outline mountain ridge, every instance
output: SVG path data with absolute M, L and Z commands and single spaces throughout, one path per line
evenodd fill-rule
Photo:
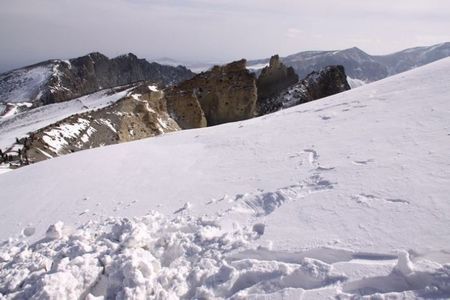
M 314 71 L 317 71 L 328 65 L 343 65 L 349 78 L 370 82 L 382 79 L 429 63 L 450 56 L 450 41 L 430 46 L 413 47 L 385 55 L 371 55 L 357 47 L 340 50 L 316 51 L 303 51 L 280 58 L 287 65 L 293 67 L 298 75 L 302 77 Z M 264 59 L 250 60 L 248 66 L 268 63 L 269 58 Z
M 65 101 L 86 95 L 100 90 L 142 81 L 152 81 L 157 84 L 170 85 L 191 77 L 195 74 L 183 66 L 174 67 L 162 65 L 142 59 L 131 53 L 121 55 L 111 59 L 97 51 L 89 54 L 68 60 L 53 59 L 41 62 L 0 74 L 0 101 L 4 106 L 8 103 L 29 103 L 36 106 Z

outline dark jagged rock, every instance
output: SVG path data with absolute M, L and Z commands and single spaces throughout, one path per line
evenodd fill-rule
M 100 53 L 90 53 L 92 54 L 69 60 L 52 60 L 8 72 L 0 75 L 0 103 L 31 103 L 36 106 L 65 101 L 98 91 L 103 89 L 115 87 L 143 81 L 149 81 L 167 86 L 192 78 L 195 74 L 181 65 L 177 67 L 161 65 L 157 63 L 150 63 L 144 59 L 140 59 L 133 54 L 124 55 L 111 59 Z
M 260 113 L 261 115 L 277 111 L 283 108 L 287 108 L 293 106 L 322 98 L 336 94 L 351 89 L 347 81 L 345 71 L 343 66 L 328 66 L 320 71 L 311 73 L 298 83 L 285 90 L 276 97 L 268 98 L 260 108 Z
M 257 97 L 256 82 L 255 76 L 246 69 L 246 60 L 240 60 L 224 66 L 215 66 L 209 71 L 201 73 L 189 80 L 185 81 L 178 85 L 166 91 L 166 96 L 169 113 L 177 122 L 183 128 L 194 128 L 215 125 L 252 118 L 255 114 L 255 105 Z
M 297 83 L 299 78 L 292 67 L 286 67 L 280 60 L 279 55 L 275 55 L 271 57 L 269 65 L 263 69 L 257 80 L 258 96 L 258 102 L 263 101 L 268 98 L 273 97 L 277 95 L 282 91 L 291 86 Z
M 57 71 L 50 79 L 50 90 L 40 99 L 44 104 L 65 101 L 106 88 L 110 88 L 137 82 L 142 81 L 150 81 L 166 85 L 170 85 L 191 78 L 194 74 L 186 68 L 181 66 L 177 67 L 165 66 L 154 63 L 150 63 L 144 59 L 140 59 L 133 54 L 129 54 L 110 59 L 100 53 L 91 53 L 89 55 L 70 60 L 69 63 L 64 62 L 57 67 Z

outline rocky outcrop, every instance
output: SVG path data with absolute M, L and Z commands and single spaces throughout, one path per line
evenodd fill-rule
M 262 101 L 265 99 L 273 97 L 277 95 L 282 91 L 291 86 L 297 83 L 299 79 L 297 75 L 292 67 L 286 67 L 280 60 L 279 55 L 275 55 L 270 58 L 269 66 L 263 68 L 257 80 L 258 96 L 258 101 Z
M 176 67 L 160 65 L 156 63 L 150 63 L 144 59 L 140 59 L 132 53 L 111 59 L 100 53 L 91 53 L 89 55 L 63 62 L 54 67 L 54 73 L 49 82 L 49 90 L 43 96 L 41 100 L 44 104 L 64 101 L 97 91 L 101 89 L 114 87 L 142 81 L 149 81 L 164 85 L 170 85 L 191 78 L 194 74 L 184 67 L 180 66 Z
M 90 53 L 92 54 L 69 60 L 51 60 L 27 67 L 0 74 L 0 103 L 31 103 L 36 106 L 65 101 L 72 99 L 104 89 L 145 81 L 149 81 L 166 86 L 176 84 L 187 79 L 192 78 L 195 74 L 181 65 L 177 67 L 161 65 L 157 63 L 151 63 L 143 59 L 139 59 L 132 53 L 111 59 L 100 53 Z
M 22 150 L 13 157 L 17 165 L 32 163 L 74 152 L 87 149 L 136 140 L 178 130 L 181 128 L 169 117 L 163 92 L 156 90 L 156 86 L 143 84 L 131 92 L 128 96 L 109 106 L 95 111 L 74 115 L 34 132 L 28 137 L 17 141 L 16 147 Z
M 345 71 L 343 66 L 329 66 L 317 72 L 312 72 L 307 77 L 296 84 L 285 90 L 275 97 L 268 98 L 263 102 L 259 108 L 259 112 L 261 115 L 277 111 L 283 108 L 287 108 L 293 106 L 322 98 L 336 94 L 350 89 Z
M 194 128 L 215 125 L 252 118 L 255 114 L 255 106 L 257 97 L 256 80 L 255 76 L 246 69 L 246 60 L 240 60 L 224 66 L 215 66 L 209 71 L 201 73 L 190 79 L 166 91 L 167 104 L 169 113 L 182 128 Z
M 0 161 L 6 161 L 19 166 L 78 151 L 92 148 L 150 137 L 176 130 L 209 126 L 251 118 L 255 115 L 255 105 L 257 97 L 255 76 L 245 69 L 245 59 L 223 66 L 217 66 L 208 72 L 202 73 L 189 80 L 183 82 L 179 85 L 160 90 L 152 83 L 142 84 L 134 88 L 123 98 L 102 109 L 73 115 L 29 134 L 29 136 L 16 141 Z M 127 87 L 112 89 L 110 93 L 117 93 L 131 88 Z
M 180 86 L 176 86 L 168 89 L 166 92 L 167 109 L 172 118 L 176 121 L 179 126 L 184 129 L 188 129 L 206 127 L 207 123 L 204 113 L 196 95 L 193 90 L 186 86 L 184 82 Z

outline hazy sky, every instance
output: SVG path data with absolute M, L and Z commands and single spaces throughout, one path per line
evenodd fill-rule
M 372 54 L 384 54 L 410 47 L 450 41 L 450 1 L 445 0 L 224 0 L 0 0 L 0 71 L 51 58 L 67 58 L 80 56 L 97 50 L 111 57 L 124 53 L 132 52 L 144 58 L 172 57 L 179 60 L 223 62 L 241 58 L 264 58 L 276 53 L 286 55 L 306 50 L 321 50 L 342 49 L 356 46 Z

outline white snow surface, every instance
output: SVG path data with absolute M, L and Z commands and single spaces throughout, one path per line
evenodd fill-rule
M 134 142 L 79 152 L 26 167 L 1 175 L 0 238 L 5 240 L 0 246 L 0 298 L 73 298 L 166 299 L 217 298 L 246 299 L 319 299 L 337 296 L 341 299 L 450 298 L 450 132 L 450 58 L 352 90 L 258 118 L 204 129 L 189 130 Z
M 347 81 L 349 84 L 351 88 L 352 89 L 362 86 L 366 84 L 368 84 L 364 81 L 359 79 L 355 79 L 347 76 Z
M 62 124 L 50 130 L 46 131 L 44 136 L 42 137 L 44 141 L 49 147 L 53 152 L 58 153 L 64 146 L 68 145 L 68 139 L 77 137 L 90 126 L 90 121 L 80 118 L 78 118 L 77 122 L 73 124 Z M 88 131 L 85 138 L 84 134 L 81 138 L 85 143 L 89 139 L 89 132 Z M 88 129 L 93 129 L 92 127 Z
M 105 90 L 98 92 L 65 102 L 52 104 L 40 107 L 21 113 L 12 116 L 8 118 L 0 119 L 0 149 L 4 150 L 11 146 L 17 138 L 25 137 L 30 132 L 35 131 L 72 115 L 89 111 L 105 107 L 114 103 L 127 95 L 131 88 L 123 91 L 111 94 L 111 90 Z
M 270 63 L 258 63 L 260 64 L 247 65 L 246 68 L 251 71 L 255 71 L 260 70 L 270 65 L 268 64 Z
M 0 102 L 6 103 L 27 102 L 31 102 L 39 98 L 39 92 L 41 88 L 48 80 L 53 73 L 53 69 L 56 64 L 52 63 L 45 65 L 20 69 L 0 75 L 1 80 L 6 76 L 10 78 L 3 83 L 5 86 L 0 85 L 0 91 L 2 91 L 2 95 L 0 99 Z M 13 90 L 6 90 L 12 86 L 14 86 Z

